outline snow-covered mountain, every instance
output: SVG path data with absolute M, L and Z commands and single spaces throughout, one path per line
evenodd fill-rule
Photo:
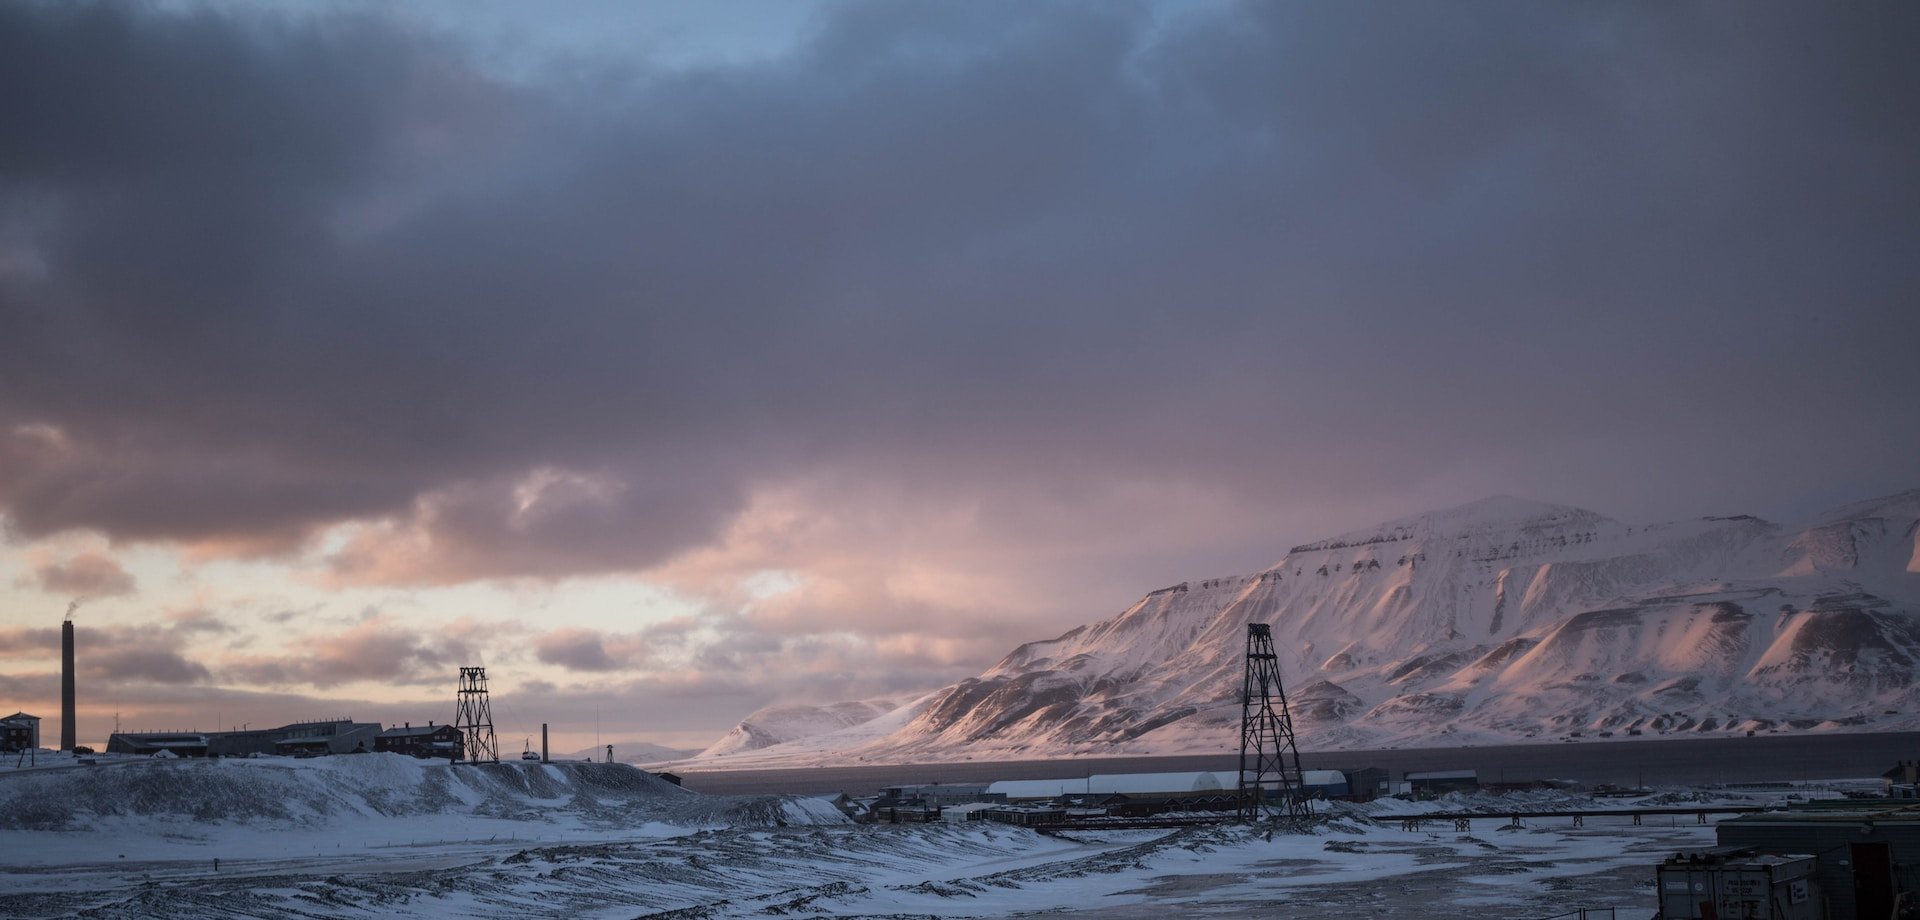
M 876 699 L 841 702 L 823 705 L 779 704 L 768 706 L 754 712 L 733 727 L 719 740 L 698 755 L 701 760 L 767 748 L 802 739 L 815 737 L 866 724 L 898 708 L 901 704 L 900 700 Z
M 1153 591 L 1117 617 L 1017 648 L 990 670 L 851 728 L 805 734 L 751 751 L 717 744 L 700 759 L 736 763 L 941 760 L 1097 754 L 1199 753 L 1235 747 L 1247 622 L 1271 622 L 1299 736 L 1310 749 L 1425 743 L 1469 743 L 1581 734 L 1701 734 L 1810 729 L 1911 729 L 1920 726 L 1920 489 L 1843 508 L 1790 529 L 1747 515 L 1641 526 L 1624 524 L 1591 511 L 1500 496 L 1294 547 L 1277 564 L 1256 573 L 1184 582 Z

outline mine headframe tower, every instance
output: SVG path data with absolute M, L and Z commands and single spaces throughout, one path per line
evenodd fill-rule
M 484 667 L 461 667 L 459 687 L 457 694 L 457 710 L 454 725 L 462 734 L 462 761 L 470 763 L 499 761 L 497 742 L 492 718 L 486 672 Z
M 1240 798 L 1239 815 L 1242 820 L 1255 821 L 1271 816 L 1307 817 L 1311 810 L 1305 797 L 1294 729 L 1280 676 L 1269 624 L 1249 623 L 1243 688 L 1239 787 Z

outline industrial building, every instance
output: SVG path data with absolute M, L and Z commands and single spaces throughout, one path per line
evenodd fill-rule
M 106 751 L 110 754 L 128 754 L 140 756 L 150 756 L 165 753 L 180 757 L 207 757 L 211 735 L 206 733 L 192 732 L 149 732 L 129 733 L 117 732 L 110 735 Z
M 1720 847 L 1778 856 L 1807 856 L 1813 860 L 1813 875 L 1825 913 L 1814 916 L 1843 917 L 1890 917 L 1896 901 L 1920 891 L 1920 804 L 1898 799 L 1879 802 L 1844 800 L 1831 805 L 1815 802 L 1786 811 L 1746 815 L 1721 822 L 1716 830 Z M 1775 918 L 1797 916 L 1779 912 L 1750 915 Z
M 1231 770 L 1170 773 L 1100 774 L 1063 779 L 997 781 L 985 789 L 1009 802 L 1065 801 L 1074 800 L 1095 803 L 1119 795 L 1129 800 L 1156 799 L 1172 800 L 1210 798 L 1222 794 L 1237 795 L 1240 773 Z M 1389 773 L 1376 767 L 1352 770 L 1305 770 L 1300 777 L 1301 791 L 1309 798 L 1372 798 L 1385 786 Z
M 1757 920 L 1823 920 L 1825 915 L 1814 855 L 1765 855 L 1747 848 L 1723 848 L 1705 852 L 1675 854 L 1656 869 L 1659 915 L 1664 920 L 1717 920 L 1721 918 L 1753 918 Z M 1885 913 L 1866 916 L 1889 916 Z
M 0 719 L 0 751 L 13 752 L 36 749 L 40 748 L 40 718 L 23 712 L 17 712 Z
M 1301 773 L 1301 788 L 1304 795 L 1309 798 L 1331 799 L 1348 797 L 1350 791 L 1349 778 L 1344 772 L 1337 770 L 1306 770 Z
M 980 819 L 1019 826 L 1046 826 L 1066 823 L 1069 817 L 1069 809 L 1064 807 L 1037 805 L 999 805 L 980 811 Z
M 1097 774 L 1074 778 L 1000 781 L 990 784 L 985 790 L 1010 802 L 1028 802 L 1076 800 L 1090 802 L 1115 795 L 1181 797 L 1217 794 L 1223 791 L 1237 791 L 1239 780 L 1237 771 L 1203 771 L 1197 772 L 1134 774 Z
M 854 816 L 885 823 L 926 823 L 939 820 L 944 808 L 982 802 L 1005 803 L 1005 796 L 991 793 L 985 785 L 931 783 L 927 784 L 906 784 L 884 787 L 877 798 L 860 806 L 856 811 L 849 811 L 846 804 L 841 804 L 842 810 Z
M 842 796 L 841 809 L 857 818 L 887 823 L 982 820 L 1019 824 L 1048 824 L 1074 817 L 1151 818 L 1173 812 L 1232 812 L 1244 804 L 1238 770 L 1166 773 L 1098 774 L 1068 778 L 999 781 L 988 785 L 942 784 L 885 786 L 878 797 L 869 801 Z M 1370 768 L 1355 771 L 1309 770 L 1300 775 L 1301 790 L 1310 798 L 1355 798 L 1357 788 L 1367 798 L 1387 780 L 1385 770 Z
M 329 722 L 299 723 L 281 728 L 282 736 L 274 740 L 275 753 L 297 755 L 317 755 L 371 752 L 382 727 L 376 723 L 356 723 L 346 720 Z
M 949 806 L 940 809 L 940 821 L 950 823 L 962 823 L 970 821 L 985 820 L 985 811 L 1002 807 L 1000 803 L 978 802 Z
M 1365 768 L 1345 769 L 1340 771 L 1346 779 L 1348 788 L 1346 797 L 1355 801 L 1367 801 L 1393 793 L 1390 771 L 1381 768 L 1369 767 Z
M 1888 797 L 1911 799 L 1920 798 L 1920 761 L 1901 760 L 1896 766 L 1882 774 L 1884 792 Z
M 296 723 L 270 729 L 218 732 L 116 732 L 109 737 L 107 753 L 151 756 L 163 751 L 181 757 L 226 757 L 259 755 L 308 756 L 372 751 L 382 727 L 376 723 L 360 723 L 345 719 Z
M 881 805 L 906 804 L 916 804 L 934 808 L 980 802 L 1005 802 L 1006 796 L 994 793 L 985 785 L 932 783 L 934 784 L 900 785 L 883 787 L 880 801 Z
M 1477 790 L 1480 786 L 1476 770 L 1451 770 L 1444 771 L 1412 772 L 1405 774 L 1405 780 L 1414 795 L 1438 795 L 1456 791 L 1467 792 Z
M 1100 809 L 1104 815 L 1113 817 L 1144 818 L 1178 812 L 1228 812 L 1238 810 L 1244 799 L 1239 790 L 1218 790 L 1220 791 L 1173 795 L 1151 795 L 1116 793 L 1091 800 L 1086 804 Z
M 448 724 L 436 725 L 430 721 L 425 726 L 415 727 L 409 723 L 380 732 L 374 739 L 374 751 L 379 752 L 391 752 L 422 758 L 456 759 L 460 756 L 463 740 L 462 734 L 455 726 Z

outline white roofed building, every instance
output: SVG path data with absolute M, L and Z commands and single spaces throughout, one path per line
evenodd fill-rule
M 1104 774 L 1062 779 L 1000 781 L 987 786 L 988 793 L 1004 795 L 1008 801 L 1043 801 L 1073 798 L 1102 798 L 1118 794 L 1135 797 L 1148 796 L 1175 796 L 1238 791 L 1238 775 L 1236 771 L 1202 771 L 1171 773 Z

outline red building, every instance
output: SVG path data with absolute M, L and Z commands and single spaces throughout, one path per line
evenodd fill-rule
M 409 724 L 381 732 L 374 740 L 374 751 L 399 753 L 424 758 L 441 758 L 454 759 L 459 756 L 463 739 L 460 731 L 455 726 L 444 724 L 436 725 L 430 721 L 426 726 L 416 727 Z

